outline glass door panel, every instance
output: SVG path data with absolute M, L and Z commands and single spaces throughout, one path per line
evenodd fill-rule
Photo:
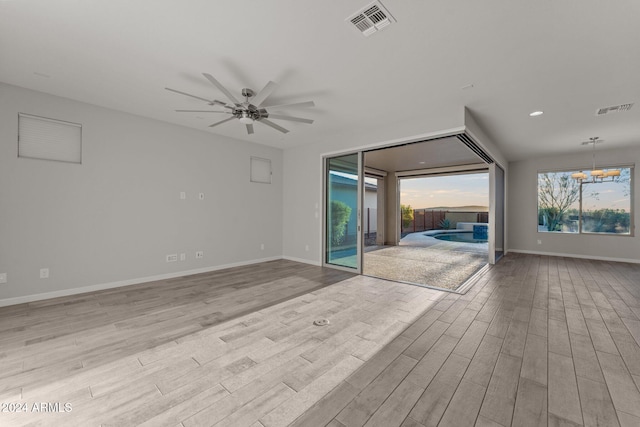
M 326 159 L 325 186 L 326 190 L 325 216 L 326 220 L 325 227 L 325 247 L 325 263 L 355 269 L 359 271 L 360 263 L 359 250 L 360 244 L 359 221 L 360 180 L 359 167 L 359 153 Z

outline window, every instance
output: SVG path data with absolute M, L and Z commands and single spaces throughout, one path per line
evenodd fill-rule
M 18 117 L 19 124 L 18 129 L 18 157 L 77 163 L 81 163 L 81 139 L 82 127 L 78 124 L 56 120 L 20 113 Z
M 613 168 L 603 168 L 605 178 L 589 178 L 580 171 L 538 172 L 538 232 L 575 233 L 591 233 L 621 235 L 630 235 L 632 228 L 632 207 L 631 203 L 633 167 L 614 168 L 620 171 L 619 176 L 607 176 L 607 172 L 613 171 Z M 575 174 L 581 175 L 586 178 L 580 181 L 571 176 Z

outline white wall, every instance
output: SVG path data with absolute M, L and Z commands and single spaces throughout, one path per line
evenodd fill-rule
M 514 251 L 575 256 L 579 257 L 640 262 L 640 236 L 620 236 L 587 235 L 544 233 L 537 233 L 537 171 L 568 169 L 591 169 L 592 153 L 590 149 L 585 148 L 583 153 L 532 159 L 509 163 L 508 207 L 508 251 Z M 640 164 L 640 148 L 633 148 L 613 150 L 604 150 L 598 147 L 596 159 L 598 165 L 617 165 Z M 638 183 L 638 171 L 636 170 L 634 184 L 634 196 L 635 201 L 634 220 L 636 225 L 640 223 L 640 205 L 640 189 Z M 543 243 L 537 244 L 538 238 Z
M 320 265 L 321 259 L 322 201 L 322 173 L 321 154 L 316 146 L 311 147 L 297 147 L 284 150 L 283 161 L 284 166 L 283 179 L 283 253 L 286 258 L 307 262 Z
M 0 284 L 0 305 L 77 292 L 78 288 L 95 289 L 187 272 L 210 270 L 224 266 L 282 257 L 282 150 L 244 142 L 73 101 L 0 83 L 0 273 L 8 273 L 8 284 Z M 18 111 L 83 124 L 83 165 L 17 158 L 17 133 Z M 250 156 L 272 159 L 273 185 L 249 183 Z M 187 261 L 166 264 L 165 254 L 186 253 Z M 50 269 L 50 279 L 39 279 L 39 270 L 45 267 Z M 204 251 L 204 259 L 194 259 L 197 250 Z M 187 200 L 179 200 L 180 191 L 187 192 Z M 200 192 L 205 193 L 205 201 L 197 200 Z

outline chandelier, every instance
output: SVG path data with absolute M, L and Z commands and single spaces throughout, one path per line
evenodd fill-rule
M 593 146 L 592 157 L 592 168 L 588 175 L 582 171 L 571 174 L 572 178 L 577 180 L 581 184 L 608 182 L 613 182 L 615 177 L 620 176 L 620 170 L 616 169 L 610 169 L 606 170 L 600 169 L 596 169 L 595 154 L 595 147 L 597 143 L 604 142 L 598 138 L 600 137 L 592 137 L 587 141 L 583 142 L 582 145 L 586 145 L 590 144 Z

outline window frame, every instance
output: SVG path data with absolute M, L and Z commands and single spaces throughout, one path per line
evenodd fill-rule
M 579 196 L 577 201 L 578 205 L 578 229 L 576 232 L 566 231 L 550 231 L 540 230 L 538 219 L 540 211 L 539 183 L 541 174 L 552 173 L 560 173 L 571 174 L 577 172 L 588 171 L 592 169 L 591 167 L 538 170 L 536 174 L 536 219 L 537 233 L 545 234 L 580 235 L 603 236 L 635 237 L 635 224 L 634 220 L 635 204 L 634 196 L 635 178 L 635 164 L 609 164 L 605 165 L 598 165 L 598 169 L 608 170 L 611 169 L 629 169 L 629 233 L 623 233 L 583 231 L 583 185 L 596 185 L 598 184 L 584 183 L 580 184 Z

